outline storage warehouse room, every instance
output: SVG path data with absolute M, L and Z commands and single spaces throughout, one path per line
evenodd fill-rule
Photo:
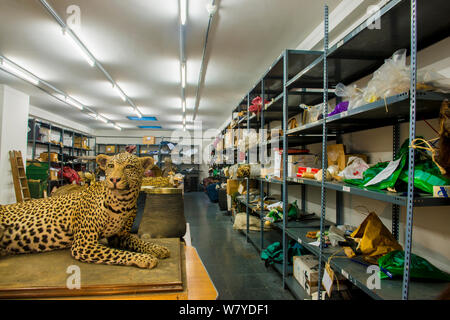
M 213 316 L 231 314 L 272 316 L 286 303 L 302 301 L 305 306 L 319 300 L 326 304 L 348 301 L 367 303 L 379 300 L 450 300 L 450 19 L 450 1 L 439 0 L 0 0 L 0 300 L 172 300 L 175 306 L 166 312 L 181 315 Z

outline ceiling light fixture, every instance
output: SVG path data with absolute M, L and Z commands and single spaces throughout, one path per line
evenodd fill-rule
M 184 25 L 186 24 L 187 16 L 187 0 L 180 0 L 180 20 L 182 25 Z
M 68 38 L 69 38 L 72 43 L 78 50 L 83 57 L 88 63 L 92 68 L 95 64 L 95 60 L 81 42 L 73 32 L 72 30 L 67 28 L 63 28 L 63 34 Z
M 113 124 L 113 127 L 118 130 L 120 131 L 123 129 L 121 127 L 116 124 Z
M 83 105 L 69 96 L 66 96 L 65 99 L 66 102 L 71 105 L 79 109 L 79 110 L 83 110 Z
M 104 123 L 108 123 L 108 120 L 103 117 L 99 115 L 97 116 L 97 120 L 98 120 Z
M 97 120 L 98 118 L 97 114 L 93 113 L 88 113 L 88 117 L 89 116 L 94 119 Z
M 20 78 L 29 82 L 35 85 L 39 85 L 39 79 L 32 75 L 28 72 L 19 67 L 3 58 L 2 59 L 1 67 L 7 71 L 8 71 L 12 73 Z
M 78 37 L 73 31 L 46 0 L 39 0 L 39 1 L 45 9 L 54 19 L 63 31 L 64 36 L 69 37 L 70 41 L 74 44 L 91 67 L 96 66 L 104 75 L 113 86 L 118 88 L 118 93 L 123 101 L 128 101 L 131 107 L 135 109 L 136 108 L 132 100 L 121 90 L 117 86 L 115 81 L 102 65 L 89 50 L 87 47 Z M 183 6 L 186 8 L 186 5 Z M 183 11 L 186 12 L 186 10 Z
M 185 113 L 186 111 L 186 104 L 185 100 L 182 100 L 182 112 Z
M 117 84 L 114 84 L 113 87 L 116 91 L 120 97 L 124 102 L 126 101 L 126 97 L 122 90 L 120 88 Z
M 184 89 L 186 86 L 186 63 L 182 63 L 181 66 L 181 80 L 182 88 Z

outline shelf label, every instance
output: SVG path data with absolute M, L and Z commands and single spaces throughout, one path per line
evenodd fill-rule
M 343 186 L 343 191 L 346 192 L 350 192 L 350 187 L 347 186 Z

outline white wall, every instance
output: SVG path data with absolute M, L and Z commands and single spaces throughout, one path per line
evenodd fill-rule
M 29 101 L 29 96 L 21 92 L 4 85 L 0 85 L 0 204 L 4 205 L 16 202 L 10 164 L 9 155 L 9 150 L 16 150 L 21 151 L 25 162 L 27 154 L 27 137 L 28 123 Z

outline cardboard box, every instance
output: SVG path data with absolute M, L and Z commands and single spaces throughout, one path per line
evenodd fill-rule
M 88 142 L 86 137 L 76 137 L 78 136 L 74 137 L 74 146 L 75 148 L 86 149 L 88 148 Z
M 156 144 L 156 137 L 152 136 L 144 136 L 143 139 L 143 144 Z
M 58 180 L 58 174 L 59 170 L 51 168 L 49 171 L 50 175 L 49 179 L 50 177 L 50 181 L 51 180 L 53 181 Z
M 310 299 L 304 299 L 307 300 L 318 300 L 318 289 L 316 292 L 312 293 Z M 326 300 L 326 292 L 327 291 L 323 290 L 321 292 L 321 300 Z
M 116 149 L 114 145 L 110 145 L 105 147 L 105 152 L 108 153 L 114 153 L 116 152 L 115 148 Z
M 58 162 L 58 154 L 53 152 L 50 153 L 50 161 L 53 162 Z M 48 161 L 49 161 L 49 157 L 47 152 L 45 152 L 40 154 L 40 159 L 45 162 Z
M 319 267 L 318 269 L 319 262 L 316 256 L 312 255 L 306 255 L 302 256 L 293 256 L 293 271 L 294 277 L 305 290 L 309 296 L 310 295 L 318 290 L 318 275 Z
M 294 277 L 305 290 L 308 295 L 312 295 L 318 292 L 318 284 L 319 262 L 317 257 L 313 255 L 305 255 L 301 256 L 293 256 L 293 271 Z M 346 279 L 340 274 L 335 273 L 335 283 L 336 279 L 340 281 L 339 288 L 340 291 L 347 290 L 347 286 L 341 282 Z M 338 287 L 336 283 L 333 286 L 332 291 L 337 291 Z M 323 293 L 325 290 L 322 285 Z M 314 298 L 317 299 L 317 293 Z

